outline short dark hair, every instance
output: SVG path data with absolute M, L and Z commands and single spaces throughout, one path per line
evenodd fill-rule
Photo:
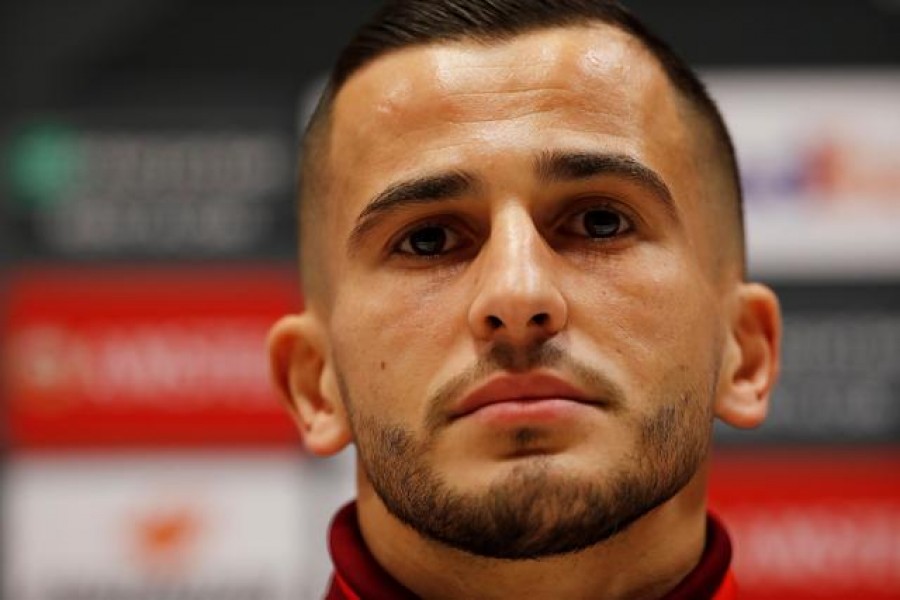
M 718 107 L 697 75 L 673 49 L 618 2 L 606 0 L 388 0 L 378 13 L 359 30 L 339 56 L 317 107 L 307 127 L 302 144 L 300 195 L 301 222 L 304 216 L 304 206 L 310 205 L 307 196 L 316 194 L 316 179 L 320 176 L 317 157 L 323 154 L 316 146 L 326 142 L 331 110 L 335 97 L 350 77 L 375 59 L 396 50 L 435 43 L 471 40 L 486 43 L 501 42 L 525 33 L 543 29 L 601 23 L 620 29 L 638 39 L 659 63 L 672 84 L 694 107 L 710 126 L 716 151 L 734 193 L 734 203 L 741 267 L 743 271 L 744 238 L 743 207 L 739 171 L 732 140 Z

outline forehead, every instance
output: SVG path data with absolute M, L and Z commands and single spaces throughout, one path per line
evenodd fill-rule
M 371 174 L 383 167 L 404 170 L 414 169 L 437 151 L 449 160 L 465 141 L 478 140 L 485 151 L 505 143 L 527 151 L 526 137 L 533 144 L 583 144 L 590 135 L 597 141 L 630 147 L 612 148 L 643 156 L 685 141 L 679 100 L 658 63 L 637 39 L 614 27 L 598 24 L 588 26 L 547 29 L 520 35 L 501 42 L 484 43 L 468 40 L 411 47 L 387 54 L 366 65 L 346 82 L 334 102 L 329 160 L 333 173 L 342 179 L 361 176 L 358 166 L 365 165 Z M 404 154 L 415 147 L 418 156 Z
M 338 195 L 328 203 L 340 213 L 357 210 L 358 205 L 397 179 L 419 175 L 424 170 L 467 170 L 504 166 L 503 161 L 554 149 L 603 151 L 628 154 L 667 176 L 684 171 L 684 155 L 672 151 L 685 145 L 688 137 L 681 114 L 681 102 L 655 58 L 633 37 L 613 26 L 597 25 L 548 29 L 519 35 L 503 41 L 486 43 L 470 40 L 416 46 L 389 53 L 364 66 L 347 81 L 335 99 L 328 156 L 329 176 Z M 501 177 L 513 169 L 491 169 L 488 179 Z
M 543 92 L 548 100 L 563 93 L 596 92 L 600 87 L 620 101 L 626 98 L 628 84 L 646 78 L 648 66 L 652 66 L 638 42 L 620 30 L 606 26 L 542 30 L 517 36 L 509 40 L 496 43 L 485 43 L 469 40 L 408 48 L 378 59 L 349 81 L 338 102 L 338 109 L 352 109 L 353 100 L 363 96 L 371 99 L 373 108 L 381 118 L 425 116 L 437 109 L 448 110 L 447 116 L 465 116 L 469 112 L 496 113 L 503 118 L 515 117 L 514 104 L 523 100 L 515 97 L 517 92 Z M 491 92 L 508 95 L 508 97 L 486 98 Z

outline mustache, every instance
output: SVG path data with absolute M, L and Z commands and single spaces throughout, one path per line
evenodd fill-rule
M 606 409 L 615 411 L 625 407 L 625 394 L 621 387 L 602 371 L 576 358 L 558 345 L 551 342 L 544 342 L 527 348 L 499 343 L 492 346 L 488 352 L 479 358 L 470 366 L 444 383 L 429 399 L 426 420 L 427 431 L 433 432 L 451 420 L 452 406 L 466 391 L 491 375 L 500 372 L 523 373 L 541 368 L 554 370 L 572 377 L 575 383 Z

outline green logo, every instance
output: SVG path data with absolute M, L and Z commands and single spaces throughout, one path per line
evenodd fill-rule
M 13 197 L 26 207 L 33 208 L 47 207 L 59 201 L 65 189 L 72 184 L 79 160 L 76 135 L 73 129 L 61 123 L 55 122 L 38 122 L 27 126 L 14 136 L 8 149 L 9 180 Z

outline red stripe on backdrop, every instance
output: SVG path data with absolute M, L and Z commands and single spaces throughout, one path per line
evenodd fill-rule
M 900 597 L 900 449 L 755 449 L 720 450 L 712 466 L 710 505 L 726 524 L 734 540 L 734 568 L 742 599 L 865 599 L 876 600 Z
M 211 444 L 292 444 L 299 436 L 268 381 L 265 339 L 268 328 L 277 318 L 302 306 L 293 268 L 200 265 L 192 267 L 30 267 L 10 275 L 3 331 L 3 361 L 4 401 L 11 445 L 19 447 L 189 446 Z

